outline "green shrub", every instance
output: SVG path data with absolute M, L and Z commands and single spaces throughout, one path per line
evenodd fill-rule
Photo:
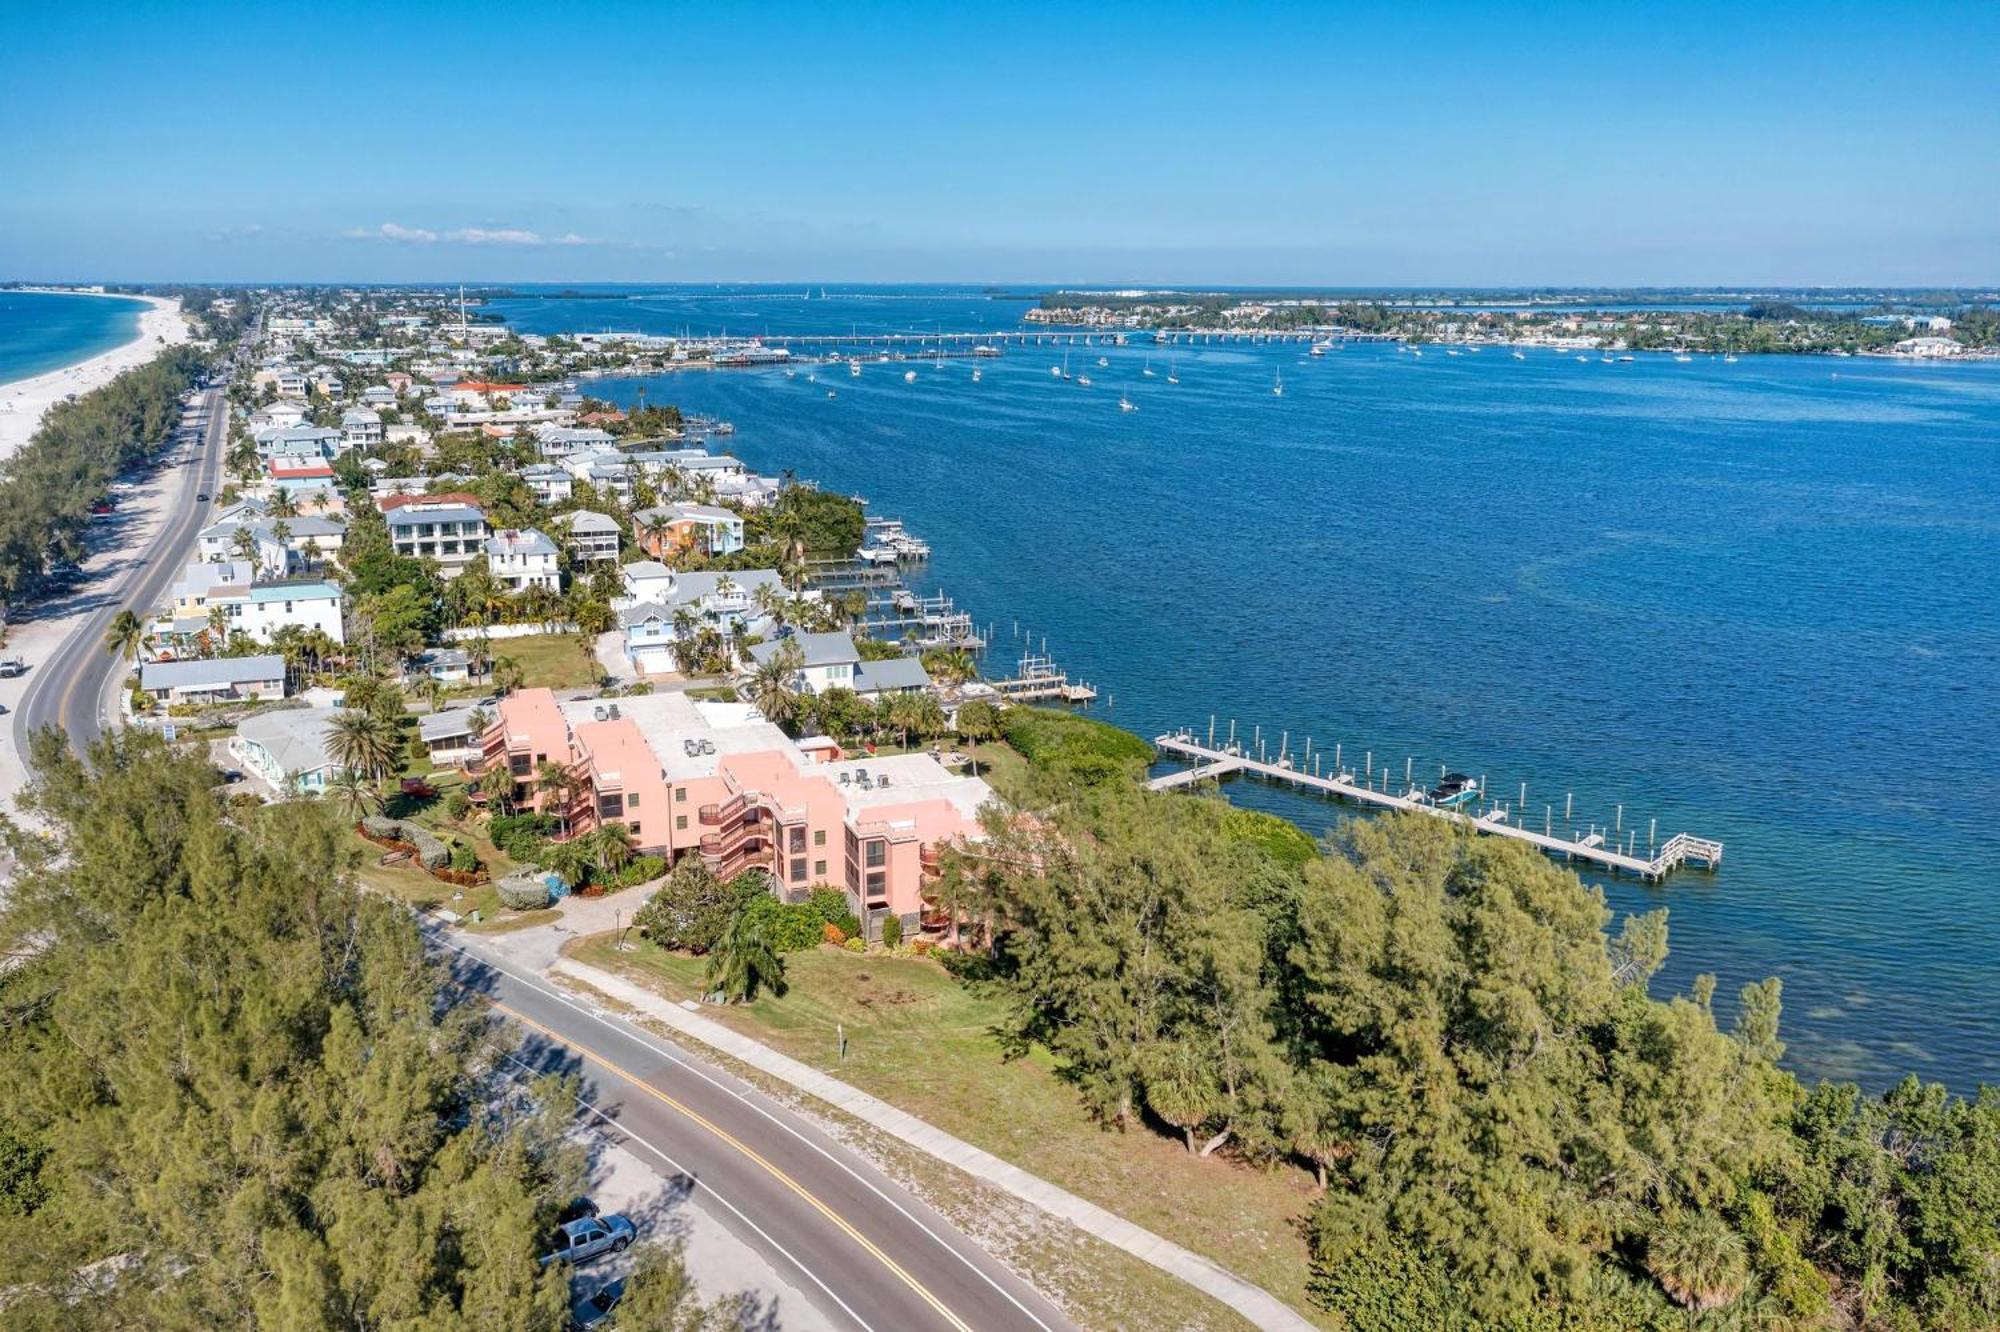
M 447 814 L 455 820 L 463 820 L 471 810 L 471 798 L 463 787 L 451 790 L 444 801 Z
M 1222 833 L 1228 840 L 1257 847 L 1283 866 L 1295 868 L 1311 862 L 1319 856 L 1320 850 L 1313 837 L 1293 823 L 1278 816 L 1259 811 L 1231 807 L 1222 818 Z
M 813 947 L 822 941 L 824 920 L 810 904 L 786 904 L 766 892 L 744 906 L 744 911 L 762 927 L 766 939 L 777 953 L 800 951 Z
M 807 903 L 822 922 L 837 927 L 845 937 L 854 937 L 861 933 L 860 921 L 849 908 L 846 894 L 838 889 L 823 885 L 812 890 Z
M 490 820 L 488 833 L 495 846 L 516 861 L 533 862 L 538 858 L 547 839 L 559 830 L 559 822 L 551 816 L 526 813 L 515 815 L 496 815 Z
M 866 951 L 866 943 L 858 937 L 849 937 L 842 946 L 848 951 L 856 953 L 862 953 Z
M 1001 715 L 1002 737 L 1035 768 L 1089 785 L 1117 778 L 1133 779 L 1141 775 L 1154 758 L 1152 749 L 1142 738 L 1111 724 L 1060 710 L 1012 706 Z
M 454 843 L 451 848 L 450 857 L 450 865 L 453 870 L 465 873 L 473 873 L 479 869 L 479 860 L 471 847 L 463 843 Z
M 639 884 L 661 877 L 666 871 L 665 857 L 654 855 L 638 856 L 628 862 L 615 876 L 616 885 L 623 887 Z
M 885 947 L 891 950 L 898 948 L 902 944 L 903 928 L 901 918 L 894 914 L 890 914 L 882 921 L 881 940 Z
M 495 883 L 496 894 L 502 906 L 517 910 L 534 910 L 549 906 L 550 896 L 548 886 L 537 873 L 510 876 Z

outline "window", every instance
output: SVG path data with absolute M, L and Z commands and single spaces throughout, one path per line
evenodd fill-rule
M 805 850 L 806 829 L 802 826 L 793 826 L 789 831 L 788 837 L 789 843 L 789 850 L 795 854 Z
M 824 880 L 827 874 L 827 861 L 823 859 L 814 861 L 813 875 L 816 880 Z
M 885 880 L 885 874 L 878 872 L 870 872 L 866 878 L 868 896 L 871 900 L 880 898 L 886 895 Z
M 679 787 L 675 789 L 674 798 L 676 802 L 685 802 L 687 797 L 687 787 Z
M 639 794 L 635 792 L 627 796 L 626 800 L 627 808 L 635 810 L 640 807 L 640 798 Z
M 632 835 L 635 840 L 641 835 L 641 826 L 638 822 L 633 822 L 628 825 Z
M 795 858 L 790 861 L 790 878 L 795 882 L 803 881 L 806 877 L 807 861 L 802 858 Z
M 813 834 L 813 845 L 816 847 L 823 847 L 826 843 L 826 834 L 824 829 L 816 829 Z
M 610 818 L 622 818 L 624 813 L 623 802 L 620 796 L 615 794 L 608 794 L 601 797 L 599 803 L 599 812 L 601 817 Z
M 675 821 L 675 827 L 677 831 L 685 831 L 688 825 L 686 815 L 677 815 Z
M 870 869 L 882 867 L 886 864 L 886 844 L 879 839 L 868 841 L 866 848 L 866 864 Z

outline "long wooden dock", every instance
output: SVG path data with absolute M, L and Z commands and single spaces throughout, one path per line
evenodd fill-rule
M 1528 843 L 1547 853 L 1655 882 L 1687 864 L 1698 864 L 1712 869 L 1721 865 L 1723 843 L 1682 833 L 1673 835 L 1646 858 L 1636 854 L 1636 832 L 1632 849 L 1622 851 L 1596 831 L 1575 839 L 1534 831 L 1511 820 L 1504 806 L 1476 816 L 1432 804 L 1418 794 L 1397 794 L 1386 789 L 1386 768 L 1383 789 L 1372 788 L 1344 770 L 1329 776 L 1301 770 L 1289 761 L 1275 762 L 1251 757 L 1238 746 L 1219 748 L 1196 739 L 1193 733 L 1185 730 L 1156 737 L 1155 746 L 1164 754 L 1190 761 L 1196 766 L 1151 780 L 1148 784 L 1153 790 L 1170 790 L 1239 772 L 1379 809 L 1418 813 L 1467 825 L 1476 832 Z

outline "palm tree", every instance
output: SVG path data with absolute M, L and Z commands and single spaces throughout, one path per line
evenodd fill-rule
M 239 557 L 251 563 L 254 575 L 261 567 L 261 560 L 258 550 L 258 544 L 254 534 L 248 527 L 238 527 L 232 539 L 233 549 Z
M 1744 1240 L 1727 1222 L 1709 1212 L 1696 1212 L 1675 1223 L 1664 1224 L 1648 1243 L 1644 1264 L 1672 1299 L 1697 1314 L 1724 1307 L 1737 1299 L 1748 1285 Z
M 441 710 L 445 699 L 446 691 L 443 681 L 435 676 L 427 676 L 422 686 L 423 693 L 430 710 L 434 713 Z
M 539 854 L 544 867 L 556 873 L 574 888 L 580 888 L 588 882 L 592 864 L 589 849 L 582 838 L 563 841 L 552 842 Z
M 501 694 L 511 693 L 520 688 L 524 682 L 524 670 L 516 660 L 510 657 L 501 657 L 493 663 L 492 674 L 494 686 Z
M 537 765 L 535 777 L 536 789 L 543 797 L 541 804 L 543 813 L 553 812 L 560 820 L 565 833 L 569 827 L 569 810 L 578 793 L 579 779 L 564 765 L 549 759 L 544 759 Z
M 997 711 L 992 704 L 983 700 L 976 699 L 961 704 L 955 715 L 954 728 L 970 747 L 995 739 L 999 733 L 999 719 Z M 972 774 L 976 776 L 978 771 L 976 756 L 973 760 Z
M 770 944 L 762 924 L 749 910 L 739 909 L 709 954 L 705 982 L 711 997 L 717 996 L 730 1003 L 753 1001 L 761 988 L 769 988 L 773 994 L 782 997 L 787 989 L 783 959 Z
M 592 834 L 591 841 L 599 868 L 609 877 L 614 876 L 631 860 L 634 850 L 632 835 L 628 826 L 620 822 L 605 822 Z
M 976 667 L 970 654 L 964 648 L 937 648 L 923 654 L 921 663 L 930 677 L 948 685 L 958 685 L 976 675 Z
M 795 717 L 798 711 L 798 697 L 793 686 L 793 677 L 802 664 L 802 653 L 795 642 L 788 642 L 757 666 L 751 678 L 752 701 L 768 721 L 781 726 Z
M 291 491 L 281 488 L 273 498 L 269 511 L 272 517 L 283 519 L 298 516 L 298 506 Z
M 379 795 L 374 786 L 363 773 L 351 767 L 342 767 L 332 778 L 325 789 L 326 797 L 335 801 L 346 810 L 350 818 L 357 822 L 366 814 L 371 806 L 379 808 L 381 803 Z
M 327 747 L 332 757 L 344 767 L 365 773 L 376 781 L 394 757 L 395 731 L 372 712 L 358 709 L 344 709 L 336 713 L 329 724 Z
M 144 634 L 143 625 L 135 613 L 129 609 L 120 610 L 107 627 L 103 640 L 104 649 L 109 654 L 122 657 L 135 655 L 142 641 Z

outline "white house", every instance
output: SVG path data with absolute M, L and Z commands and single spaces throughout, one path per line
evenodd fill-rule
M 302 401 L 281 398 L 259 409 L 251 415 L 249 425 L 254 430 L 295 427 L 304 423 L 308 413 Z
M 208 605 L 222 609 L 226 631 L 232 636 L 241 632 L 262 643 L 270 643 L 277 630 L 289 625 L 308 630 L 321 630 L 335 643 L 343 642 L 342 589 L 330 583 L 318 581 L 263 583 L 217 590 L 209 595 Z
M 549 463 L 536 463 L 523 468 L 517 473 L 542 504 L 555 504 L 570 500 L 576 479 L 565 468 Z
M 462 764 L 482 756 L 483 736 L 474 724 L 473 715 L 478 709 L 466 706 L 421 716 L 418 721 L 418 730 L 433 765 L 444 767 Z
M 592 427 L 557 427 L 545 427 L 537 433 L 538 449 L 544 459 L 552 460 L 566 458 L 579 453 L 595 453 L 614 450 L 617 442 L 607 431 Z
M 380 414 L 369 407 L 356 407 L 345 411 L 342 416 L 341 439 L 347 448 L 357 448 L 382 443 L 384 436 Z
M 560 577 L 557 548 L 547 536 L 533 529 L 497 531 L 485 544 L 489 570 L 496 582 L 517 591 L 538 587 L 551 591 L 559 591 Z
M 323 458 L 333 457 L 341 451 L 341 432 L 333 428 L 304 424 L 281 426 L 274 424 L 256 431 L 253 436 L 259 457 L 288 456 Z
M 1952 338 L 1940 336 L 1920 336 L 1898 341 L 1893 348 L 1895 355 L 1923 359 L 1938 359 L 1954 357 L 1963 352 L 1963 345 Z
M 794 634 L 787 638 L 755 644 L 748 650 L 754 662 L 763 664 L 795 644 L 802 662 L 793 674 L 792 686 L 800 693 L 817 694 L 834 687 L 847 688 L 867 699 L 889 694 L 917 692 L 930 688 L 931 681 L 919 660 L 908 657 L 864 661 L 847 632 Z
M 792 686 L 798 693 L 819 694 L 830 688 L 855 688 L 856 669 L 862 661 L 850 635 L 844 632 L 828 633 L 798 633 L 784 639 L 755 644 L 748 650 L 752 659 L 761 665 L 793 647 L 799 652 L 799 663 L 793 674 Z
M 676 581 L 675 573 L 659 562 L 647 560 L 626 564 L 622 570 L 626 603 L 635 605 L 646 602 L 666 604 L 671 600 Z
M 485 516 L 475 504 L 451 496 L 415 498 L 403 503 L 391 498 L 385 505 L 385 516 L 394 549 L 400 555 L 437 560 L 445 577 L 455 577 L 484 553 L 488 529 Z
M 621 548 L 619 523 L 607 515 L 586 510 L 576 510 L 556 516 L 549 525 L 557 528 L 564 548 L 569 552 L 574 564 L 581 565 L 617 561 Z

